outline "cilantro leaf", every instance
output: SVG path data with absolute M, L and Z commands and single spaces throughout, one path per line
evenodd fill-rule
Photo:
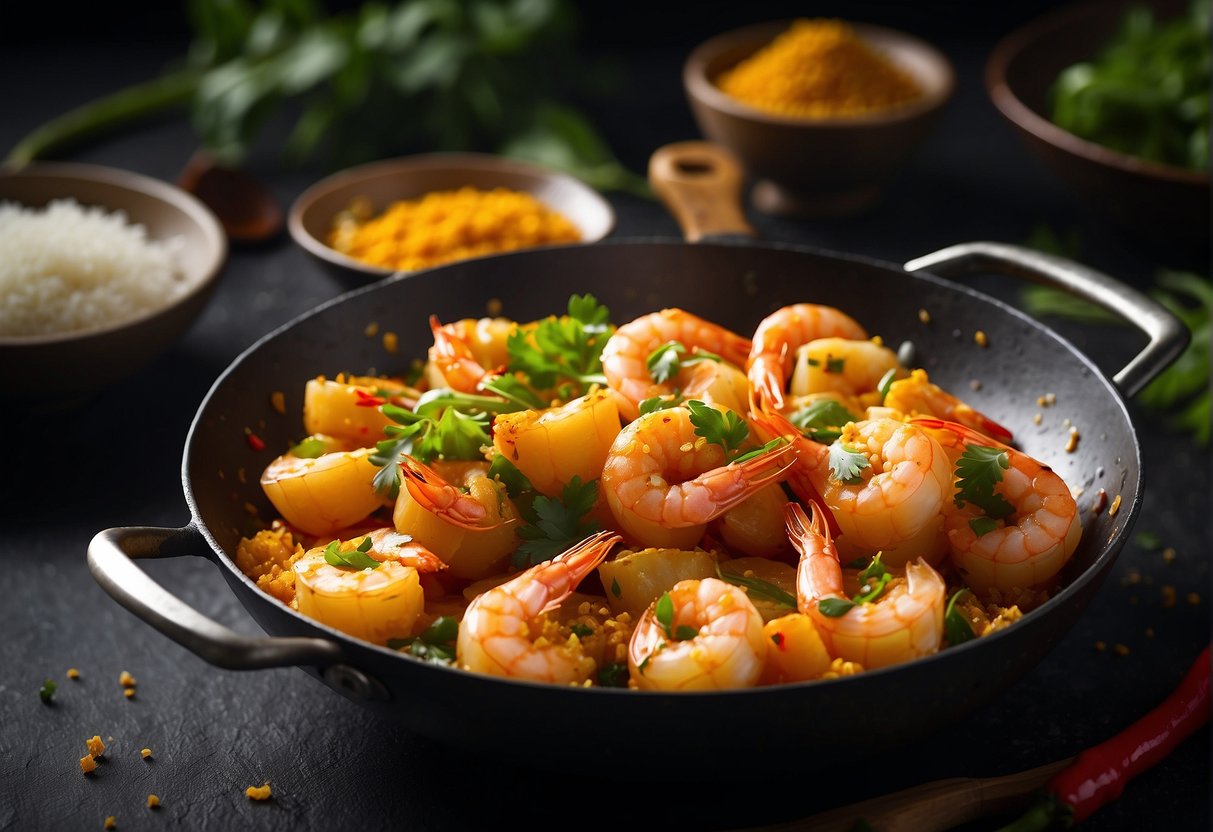
M 721 411 L 698 400 L 691 400 L 686 403 L 691 413 L 690 420 L 695 427 L 695 434 L 706 438 L 709 442 L 720 445 L 727 451 L 736 450 L 749 434 L 749 427 L 745 420 L 732 410 Z
M 438 664 L 452 664 L 457 656 L 455 644 L 458 634 L 458 619 L 448 616 L 438 616 L 426 630 L 416 637 L 388 639 L 387 645 L 390 649 L 405 650 L 415 657 Z
M 658 396 L 645 399 L 640 402 L 639 407 L 639 414 L 643 416 L 649 413 L 664 409 L 675 407 L 684 402 L 685 398 L 681 395 L 679 391 L 675 391 L 672 395 L 666 396 Z
M 897 372 L 897 368 L 890 368 L 882 377 L 878 383 L 877 388 L 882 404 L 887 395 L 893 383 L 896 379 Z
M 716 571 L 718 578 L 732 584 L 743 587 L 747 590 L 749 595 L 764 598 L 777 604 L 792 609 L 796 609 L 797 602 L 795 597 L 775 584 L 754 576 L 746 576 L 730 571 L 724 571 L 717 562 Z
M 824 368 L 824 372 L 832 374 L 841 374 L 844 370 L 846 358 L 837 358 L 827 355 L 826 363 Z
M 673 640 L 691 640 L 699 635 L 699 629 L 695 627 L 687 625 L 681 625 L 674 629 Z
M 982 516 L 973 518 L 969 520 L 969 526 L 976 535 L 980 537 L 998 528 L 998 524 L 996 520 L 990 517 Z
M 560 383 L 572 383 L 569 399 L 585 393 L 591 383 L 605 383 L 601 365 L 601 351 L 613 329 L 609 323 L 609 311 L 591 295 L 571 296 L 568 305 L 568 315 L 561 317 L 552 316 L 540 321 L 531 328 L 518 327 L 507 337 L 508 371 L 523 373 L 534 387 L 544 390 L 556 388 Z
M 47 679 L 41 686 L 39 690 L 39 695 L 42 702 L 49 703 L 53 697 L 57 689 L 57 684 L 52 680 Z
M 490 478 L 499 480 L 504 486 L 509 496 L 514 499 L 522 493 L 535 490 L 533 486 L 525 475 L 503 454 L 498 453 L 493 456 L 488 472 Z
M 399 463 L 402 455 L 409 454 L 426 463 L 438 458 L 472 460 L 482 459 L 481 447 L 493 444 L 488 432 L 490 416 L 484 411 L 462 412 L 450 404 L 440 411 L 430 408 L 427 413 L 439 413 L 437 418 L 386 403 L 380 410 L 397 424 L 385 426 L 384 431 L 388 438 L 378 442 L 369 461 L 381 467 L 372 480 L 376 491 L 394 497 L 398 494 L 400 483 Z M 428 391 L 443 393 L 451 391 Z
M 945 632 L 948 646 L 955 646 L 970 640 L 976 637 L 968 620 L 955 607 L 957 600 L 963 595 L 968 593 L 968 589 L 962 588 L 953 594 L 947 605 L 945 613 Z
M 596 502 L 598 490 L 597 479 L 584 483 L 575 475 L 562 491 L 560 500 L 541 495 L 535 497 L 527 517 L 529 523 L 518 530 L 518 534 L 524 541 L 514 552 L 512 562 L 517 569 L 547 561 L 572 547 L 598 528 L 594 519 L 583 519 Z
M 379 561 L 366 554 L 372 548 L 372 539 L 368 536 L 363 539 L 355 549 L 346 551 L 341 550 L 339 541 L 334 540 L 326 547 L 323 554 L 326 562 L 335 567 L 354 570 L 375 569 L 381 565 Z
M 612 583 L 610 589 L 614 597 L 619 598 L 622 596 L 622 590 L 617 578 L 613 578 Z
M 844 615 L 857 605 L 854 601 L 841 598 L 827 598 L 818 602 L 818 610 L 824 615 L 828 617 L 840 617 Z
M 594 631 L 592 627 L 581 623 L 573 623 L 570 627 L 570 631 L 574 634 L 578 636 L 579 639 L 583 639 L 592 635 Z
M 653 380 L 658 383 L 663 383 L 674 377 L 682 368 L 706 361 L 723 362 L 723 357 L 704 350 L 696 350 L 688 355 L 687 347 L 677 341 L 669 341 L 656 349 L 648 356 L 646 364 Z
M 608 687 L 613 687 L 626 688 L 630 677 L 629 669 L 626 663 L 608 663 L 598 670 L 598 682 L 601 686 Z
M 831 399 L 822 399 L 796 411 L 789 419 L 807 437 L 823 444 L 832 442 L 841 436 L 841 427 L 859 419 L 840 403 Z
M 861 470 L 870 466 L 867 456 L 861 452 L 852 449 L 836 440 L 829 448 L 829 466 L 834 479 L 845 484 L 853 485 L 862 482 Z
M 994 491 L 994 486 L 1003 479 L 1003 470 L 1009 468 L 1009 461 L 1006 452 L 998 448 L 968 444 L 956 463 L 957 489 L 954 500 L 956 506 L 961 509 L 968 503 L 978 506 L 990 517 L 1003 518 L 1013 513 L 1014 508 L 1003 496 Z
M 665 631 L 668 638 L 673 638 L 672 633 L 672 628 L 675 611 L 672 599 L 668 592 L 664 592 L 656 601 L 654 610 L 656 619 Z
M 515 375 L 511 374 L 505 374 L 490 379 L 481 383 L 480 388 L 484 390 L 495 394 L 525 409 L 541 410 L 549 406 L 539 395 Z

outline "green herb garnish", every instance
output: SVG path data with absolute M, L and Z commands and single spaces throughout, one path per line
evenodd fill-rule
M 773 583 L 754 576 L 746 576 L 730 571 L 723 571 L 718 562 L 715 566 L 717 577 L 729 583 L 745 588 L 750 595 L 760 597 L 773 602 L 781 606 L 793 609 L 797 607 L 796 598 L 792 595 Z
M 627 663 L 608 663 L 599 669 L 597 678 L 599 685 L 605 687 L 626 688 L 629 680 L 630 675 Z
M 866 455 L 843 444 L 836 440 L 829 448 L 829 455 L 828 460 L 832 477 L 842 483 L 852 485 L 861 483 L 863 478 L 860 472 L 865 468 L 869 467 L 870 463 Z
M 322 440 L 314 437 L 308 437 L 290 449 L 290 454 L 298 458 L 317 458 L 326 453 L 327 449 L 326 443 Z
M 570 548 L 598 528 L 594 520 L 585 518 L 597 499 L 598 487 L 597 479 L 582 483 L 579 477 L 575 476 L 562 490 L 560 500 L 542 495 L 537 496 L 525 516 L 529 523 L 518 530 L 518 534 L 524 541 L 514 552 L 512 562 L 516 569 L 534 565 L 551 559 Z
M 52 699 L 57 689 L 57 685 L 53 680 L 49 680 L 44 681 L 39 690 L 39 695 L 42 702 L 49 703 Z
M 859 419 L 840 403 L 831 399 L 821 399 L 791 414 L 790 420 L 806 437 L 823 444 L 831 443 L 841 436 L 841 427 Z
M 1144 530 L 1135 535 L 1135 542 L 1138 547 L 1148 551 L 1156 551 L 1162 547 L 1162 543 L 1161 539 L 1155 532 Z
M 990 517 L 1003 518 L 1013 513 L 1014 508 L 1003 496 L 994 491 L 994 486 L 1003 480 L 1003 470 L 1010 468 L 1007 453 L 999 448 L 967 444 L 965 450 L 956 463 L 957 489 L 954 499 L 956 507 L 963 508 L 968 502 L 978 506 Z
M 370 460 L 381 467 L 373 479 L 374 489 L 393 498 L 398 494 L 400 482 L 400 459 L 406 453 L 426 463 L 435 459 L 476 460 L 484 458 L 480 448 L 493 444 L 488 432 L 490 417 L 486 411 L 462 412 L 451 403 L 457 399 L 452 394 L 444 407 L 436 407 L 437 397 L 417 404 L 418 409 L 425 407 L 425 414 L 389 404 L 382 405 L 380 410 L 397 424 L 385 426 L 384 431 L 388 438 L 378 442 Z M 444 394 L 452 391 L 429 391 Z
M 539 390 L 550 390 L 565 384 L 564 398 L 574 398 L 584 394 L 592 384 L 606 384 L 602 373 L 601 352 L 614 328 L 609 324 L 609 311 L 590 294 L 571 296 L 568 305 L 568 315 L 559 317 L 551 316 L 540 321 L 532 328 L 517 327 L 507 339 L 508 371 L 522 373 L 533 387 Z
M 676 376 L 681 369 L 706 361 L 721 362 L 724 360 L 718 355 L 704 350 L 697 350 L 688 354 L 687 348 L 681 342 L 669 341 L 653 351 L 647 358 L 646 364 L 654 382 L 664 383 Z
M 680 391 L 676 391 L 670 395 L 647 398 L 641 401 L 639 405 L 639 414 L 643 416 L 656 411 L 675 407 L 684 402 L 685 398 L 681 396 Z
M 690 421 L 694 426 L 696 435 L 704 437 L 711 443 L 719 445 L 728 452 L 736 450 L 749 435 L 748 423 L 732 410 L 721 411 L 698 400 L 691 400 L 686 403 L 690 411 Z
M 610 589 L 615 598 L 620 598 L 622 594 L 621 586 L 618 582 L 617 578 L 613 578 L 612 583 Z
M 333 540 L 325 549 L 323 554 L 326 562 L 331 565 L 340 568 L 355 570 L 374 569 L 380 566 L 380 562 L 366 554 L 373 546 L 370 536 L 364 538 L 354 550 L 342 551 L 340 541 Z
M 840 374 L 844 371 L 845 363 L 845 358 L 837 358 L 828 356 L 824 367 L 824 372 L 832 374 Z
M 983 536 L 999 527 L 998 521 L 990 517 L 983 516 L 970 519 L 968 524 L 973 532 L 979 537 Z
M 848 612 L 858 604 L 850 600 L 841 598 L 827 598 L 818 602 L 818 610 L 824 615 L 828 617 L 840 617 Z
M 569 628 L 572 633 L 578 636 L 579 639 L 583 639 L 593 634 L 594 630 L 590 626 L 580 623 L 572 623 Z
M 449 664 L 454 662 L 456 655 L 456 642 L 458 635 L 458 619 L 447 616 L 439 616 L 429 627 L 418 636 L 400 639 L 388 639 L 387 646 L 392 649 L 403 650 L 418 658 L 434 663 Z
M 887 396 L 897 376 L 897 368 L 891 368 L 883 375 L 878 383 L 877 388 L 882 403 Z
M 672 599 L 668 592 L 664 592 L 656 601 L 654 609 L 655 617 L 666 633 L 667 637 L 672 638 L 672 634 L 671 629 L 673 622 L 675 610 Z
M 776 437 L 763 445 L 739 456 L 732 460 L 730 464 L 738 464 L 743 463 L 762 455 L 775 448 L 784 444 L 786 440 L 781 437 Z
M 488 476 L 501 482 L 510 498 L 515 498 L 524 492 L 533 491 L 534 489 L 528 478 L 504 455 L 497 452 L 492 458 L 488 472 Z
M 956 646 L 976 637 L 968 620 L 955 607 L 957 600 L 969 591 L 963 588 L 953 594 L 948 602 L 945 613 L 945 634 L 949 646 Z

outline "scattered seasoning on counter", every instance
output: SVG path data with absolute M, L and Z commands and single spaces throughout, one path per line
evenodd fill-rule
M 1201 602 L 1201 596 L 1196 592 L 1191 592 L 1187 594 L 1186 599 L 1189 605 L 1198 606 Z
M 146 760 L 152 757 L 152 752 L 150 748 L 143 748 L 140 752 L 142 759 Z
M 375 337 L 379 331 L 379 322 L 371 321 L 364 327 L 364 336 L 369 339 Z
M 105 747 L 104 743 L 99 735 L 95 735 L 91 738 L 86 740 L 86 745 L 91 756 L 96 757 L 100 757 L 104 755 Z
M 272 408 L 281 415 L 285 415 L 285 394 L 281 391 L 273 391 L 270 395 L 270 403 Z
M 1147 627 L 1144 631 L 1144 635 L 1148 638 L 1153 638 L 1155 634 L 1155 630 L 1151 627 Z
M 77 669 L 73 667 L 68 669 L 66 673 L 68 678 L 74 681 L 80 679 L 80 673 Z
M 1093 644 L 1096 651 L 1102 652 L 1106 650 L 1106 643 L 1103 641 L 1097 641 Z
M 1177 597 L 1175 587 L 1171 585 L 1163 585 L 1160 590 L 1162 607 L 1167 608 L 1171 608 L 1175 606 Z
M 1102 487 L 1097 493 L 1094 501 L 1092 505 L 1092 513 L 1097 515 L 1103 511 L 1107 504 L 1107 493 Z
M 109 830 L 116 829 L 117 825 L 115 816 L 107 816 L 104 822 L 104 829 Z
M 1164 562 L 1170 564 L 1174 562 L 1177 555 L 1176 550 L 1172 547 L 1167 547 L 1162 550 L 1161 555 Z
M 88 754 L 78 760 L 82 772 L 86 775 L 90 774 L 96 770 L 97 766 L 95 758 L 92 754 Z
M 1070 427 L 1069 433 L 1065 449 L 1066 453 L 1072 453 L 1077 449 L 1080 438 L 1080 433 L 1076 427 Z M 1111 513 L 1114 516 L 1115 511 L 1118 506 L 1119 496 Z
M 394 354 L 397 352 L 398 346 L 398 336 L 393 332 L 389 331 L 384 333 L 382 340 L 383 348 L 388 352 Z
M 160 805 L 160 799 L 157 795 L 153 794 L 149 794 L 147 798 L 147 805 L 149 809 L 157 809 Z
M 1114 645 L 1114 652 L 1119 656 L 1126 656 L 1130 654 L 1130 648 L 1123 644 L 1118 643 Z
M 929 312 L 924 308 L 920 308 L 918 311 L 918 318 L 923 325 L 931 323 L 931 317 Z
M 128 699 L 133 699 L 136 693 L 135 688 L 128 688 L 123 691 L 124 696 Z
M 497 317 L 501 314 L 503 307 L 503 303 L 501 299 L 496 297 L 492 297 L 486 303 L 486 314 L 490 317 Z
M 1033 423 L 1036 425 L 1040 425 L 1043 420 L 1043 413 L 1037 412 L 1033 417 Z
M 974 341 L 979 347 L 986 348 L 988 345 L 988 336 L 981 330 L 977 330 L 974 334 Z
M 1038 406 L 1043 407 L 1052 407 L 1056 402 L 1056 395 L 1053 393 L 1047 393 L 1038 397 L 1037 402 Z
M 269 799 L 272 795 L 270 786 L 268 782 L 258 787 L 250 786 L 245 789 L 245 794 L 249 799 L 257 801 L 263 801 Z

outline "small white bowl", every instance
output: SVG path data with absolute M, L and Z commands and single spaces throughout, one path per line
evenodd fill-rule
M 85 331 L 29 336 L 0 336 L 0 400 L 16 402 L 33 409 L 61 406 L 79 401 L 145 366 L 187 331 L 209 299 L 228 251 L 227 239 L 217 219 L 200 201 L 172 184 L 128 171 L 93 165 L 58 163 L 38 163 L 19 170 L 0 170 L 0 201 L 12 201 L 31 208 L 40 208 L 53 200 L 71 198 L 83 205 L 124 212 L 129 223 L 145 226 L 150 241 L 184 238 L 178 259 L 186 290 L 171 302 L 132 318 Z

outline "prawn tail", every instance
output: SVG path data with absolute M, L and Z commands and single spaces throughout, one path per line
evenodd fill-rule
M 481 531 L 499 527 L 508 521 L 504 519 L 487 526 L 482 523 L 487 517 L 487 510 L 476 501 L 442 479 L 433 469 L 411 456 L 405 454 L 402 458 L 401 467 L 405 486 L 411 497 L 424 509 L 451 524 L 473 531 Z
M 829 513 L 823 510 L 817 501 L 811 499 L 808 504 L 812 513 L 811 520 L 800 503 L 790 502 L 785 505 L 785 521 L 790 539 L 797 551 L 803 556 L 815 551 L 823 551 L 832 545 L 832 536 L 828 524 Z
M 448 327 L 441 324 L 436 315 L 431 315 L 429 320 L 434 339 L 434 343 L 430 350 L 430 358 L 437 366 L 442 376 L 450 386 L 460 392 L 476 393 L 484 379 L 500 374 L 500 370 L 488 371 L 476 361 L 468 344 Z
M 916 417 L 909 419 L 910 423 L 929 430 L 939 430 L 949 432 L 962 440 L 976 444 L 987 444 L 992 441 L 1012 451 L 1006 442 L 996 437 L 962 424 L 932 417 Z M 1010 436 L 1009 431 L 998 426 L 1006 436 Z
M 582 579 L 599 566 L 616 543 L 622 541 L 622 536 L 610 530 L 603 530 L 589 535 L 580 542 L 551 560 L 534 568 L 538 580 L 553 591 L 541 611 L 545 613 L 553 611 L 569 596 Z M 549 571 L 557 572 L 559 577 L 554 581 L 544 580 Z
M 739 504 L 762 488 L 774 482 L 781 481 L 796 462 L 793 447 L 787 443 L 774 448 L 739 464 L 732 464 L 710 471 L 698 478 L 698 482 L 707 486 L 715 506 L 711 516 L 702 522 L 713 519 Z
M 759 435 L 766 439 L 781 437 L 790 442 L 796 453 L 797 463 L 788 473 L 787 481 L 796 496 L 806 503 L 826 504 L 815 482 L 828 459 L 827 447 L 806 437 L 780 412 L 752 409 L 750 419 L 758 428 Z M 831 535 L 839 535 L 840 529 L 831 511 L 825 511 L 826 524 Z
M 769 362 L 760 356 L 754 362 L 749 371 L 749 379 L 751 383 L 751 410 L 768 413 L 780 411 L 784 405 L 783 386 L 781 376 Z

